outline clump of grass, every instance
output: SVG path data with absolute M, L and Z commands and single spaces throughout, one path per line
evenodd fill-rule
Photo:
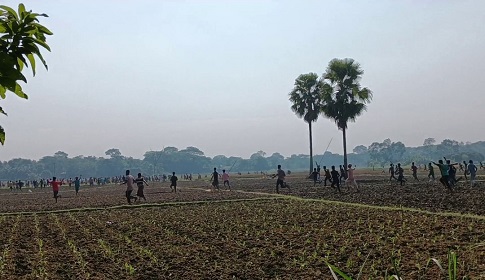
M 444 275 L 448 274 L 448 280 L 458 280 L 458 258 L 455 252 L 449 249 L 447 256 L 448 264 L 448 268 L 446 271 L 445 269 L 439 260 L 435 258 L 431 258 L 430 261 L 433 261 L 440 269 L 443 274 Z M 353 280 L 353 278 L 335 266 L 325 261 L 326 264 L 330 270 L 334 280 L 339 280 L 338 276 L 342 277 L 345 280 Z M 395 259 L 393 259 L 393 266 L 396 273 L 387 277 L 387 270 L 385 278 L 386 279 L 404 280 L 403 279 L 398 268 L 398 261 Z M 358 275 L 356 280 L 360 279 L 364 265 L 365 265 L 365 260 L 364 263 L 361 267 Z M 463 279 L 470 279 L 466 275 Z

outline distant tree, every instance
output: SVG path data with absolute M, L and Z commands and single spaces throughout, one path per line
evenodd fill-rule
M 316 73 L 301 74 L 295 81 L 294 87 L 289 96 L 289 100 L 292 102 L 291 109 L 298 117 L 303 118 L 306 123 L 308 123 L 309 129 L 310 164 L 309 168 L 311 173 L 313 170 L 313 158 L 312 135 L 312 123 L 317 120 L 322 109 L 322 102 L 321 89 L 322 83 Z
M 322 113 L 328 118 L 334 120 L 340 130 L 342 130 L 343 136 L 344 164 L 347 167 L 347 145 L 346 135 L 347 125 L 349 121 L 353 121 L 365 111 L 367 104 L 372 100 L 372 94 L 370 89 L 361 87 L 360 82 L 362 76 L 364 72 L 361 68 L 359 64 L 352 59 L 347 58 L 345 59 L 334 59 L 330 62 L 326 71 L 323 76 L 325 83 L 322 87 L 323 100 L 322 109 Z
M 168 146 L 170 147 L 165 147 L 163 150 L 164 153 L 169 154 L 177 153 L 178 152 L 178 148 L 174 147 L 172 147 Z
M 118 158 L 122 156 L 122 155 L 119 149 L 113 148 L 112 148 L 105 151 L 105 155 L 106 155 L 113 159 L 114 158 Z
M 389 162 L 390 163 L 397 161 L 401 159 L 406 150 L 405 145 L 401 142 L 393 142 L 389 139 L 385 139 L 382 143 L 375 142 L 370 145 L 368 149 L 371 158 L 375 163 L 379 163 L 384 164 Z
M 62 151 L 59 151 L 55 153 L 54 156 L 54 157 L 61 158 L 67 158 L 68 156 L 68 154 Z
M 203 152 L 199 149 L 195 147 L 189 146 L 191 147 L 188 147 L 180 151 L 181 153 L 185 153 L 197 156 L 204 156 L 204 152 Z
M 248 166 L 249 170 L 258 171 L 265 171 L 269 169 L 269 165 L 267 160 L 264 156 L 267 154 L 263 151 L 261 150 L 252 154 L 250 157 L 248 162 Z
M 30 64 L 34 77 L 36 68 L 35 55 L 39 59 L 47 70 L 47 65 L 40 51 L 39 45 L 50 52 L 50 48 L 46 43 L 46 35 L 54 34 L 44 26 L 38 23 L 40 17 L 47 17 L 47 14 L 38 14 L 26 10 L 24 4 L 18 4 L 18 12 L 8 6 L 0 5 L 0 98 L 5 100 L 7 91 L 13 92 L 18 96 L 27 100 L 28 96 L 23 91 L 18 82 L 21 81 L 27 83 L 27 79 L 22 73 L 23 67 Z M 4 145 L 5 137 L 5 130 L 0 126 L 0 144 Z M 0 114 L 6 115 L 5 111 L 0 106 Z
M 279 164 L 283 164 L 285 157 L 279 153 L 275 152 L 277 153 L 274 153 L 270 156 L 267 158 L 268 164 L 271 166 L 269 167 L 274 167 L 278 165 Z
M 454 154 L 458 154 L 460 149 L 459 142 L 455 140 L 449 139 L 444 139 L 437 147 L 437 151 L 441 153 L 441 154 L 449 157 L 450 156 Z
M 388 147 L 383 150 L 385 156 L 384 157 L 387 162 L 395 162 L 401 160 L 403 155 L 404 154 L 406 150 L 405 146 L 402 142 L 398 141 L 399 142 L 392 142 Z
M 435 138 L 426 138 L 424 141 L 423 146 L 430 146 L 435 144 L 436 142 Z
M 386 148 L 386 147 L 384 143 L 374 142 L 368 147 L 368 150 L 370 157 L 374 164 L 375 163 L 383 163 L 384 161 L 384 160 L 381 153 L 382 149 Z
M 368 150 L 366 146 L 362 145 L 360 145 L 356 146 L 353 150 L 353 152 L 356 154 L 362 154 L 367 152 Z
M 382 144 L 386 147 L 389 147 L 392 143 L 391 139 L 389 138 L 388 138 L 384 140 Z
M 145 152 L 143 161 L 148 163 L 148 164 L 152 166 L 152 173 L 153 175 L 157 174 L 158 170 L 158 167 L 161 161 L 161 156 L 162 158 L 163 152 L 161 151 L 149 151 Z
M 305 166 L 308 161 L 309 157 L 309 155 L 300 154 L 296 155 L 297 154 L 292 154 L 290 157 L 285 160 L 285 164 L 282 166 L 284 170 L 285 169 L 295 170 L 302 166 Z M 276 169 L 276 166 L 272 166 L 271 168 Z
M 252 154 L 250 157 L 250 159 L 264 158 L 263 157 L 267 154 L 263 151 L 261 150 L 257 152 Z
M 211 165 L 215 166 L 213 167 L 218 167 L 220 168 L 226 166 L 231 165 L 229 158 L 223 155 L 217 155 L 213 157 L 211 161 Z

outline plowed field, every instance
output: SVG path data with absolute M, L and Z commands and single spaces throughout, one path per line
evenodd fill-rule
M 386 179 L 377 175 L 360 174 L 361 188 L 359 193 L 345 189 L 340 193 L 322 185 L 313 187 L 313 183 L 302 176 L 292 175 L 287 178 L 292 189 L 282 189 L 283 195 L 274 195 L 274 180 L 262 178 L 256 175 L 232 178 L 233 191 L 210 192 L 206 181 L 181 182 L 178 193 L 171 193 L 167 184 L 153 184 L 145 190 L 148 201 L 127 206 L 123 186 L 84 187 L 78 196 L 68 187 L 61 187 L 62 198 L 56 204 L 49 189 L 25 191 L 16 194 L 4 189 L 0 194 L 0 209 L 9 215 L 0 215 L 0 279 L 333 279 L 326 261 L 355 278 L 360 274 L 360 279 L 382 279 L 399 273 L 404 279 L 447 279 L 448 262 L 447 255 L 450 250 L 458 255 L 458 279 L 485 279 L 485 243 L 484 188 L 461 185 L 451 194 L 438 185 L 416 182 L 404 186 L 390 185 Z M 443 272 L 431 257 L 443 266 Z M 385 207 L 379 206 L 403 206 L 411 208 Z

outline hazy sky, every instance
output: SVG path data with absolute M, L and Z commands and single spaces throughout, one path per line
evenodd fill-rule
M 310 72 L 323 73 L 331 59 L 351 57 L 360 63 L 365 72 L 361 84 L 373 90 L 374 98 L 366 113 L 348 128 L 348 147 L 350 151 L 358 144 L 366 145 L 389 138 L 409 146 L 421 145 L 426 137 L 435 137 L 438 142 L 446 138 L 467 141 L 485 140 L 483 127 L 485 98 L 483 82 L 485 71 L 485 1 L 427 1 L 423 0 L 405 1 L 174 1 L 86 1 L 33 1 L 24 1 L 27 8 L 51 16 L 41 21 L 55 33 L 48 40 L 53 52 L 44 54 L 50 71 L 39 68 L 34 78 L 26 71 L 29 82 L 24 88 L 31 98 L 23 100 L 10 93 L 0 104 L 9 113 L 9 117 L 0 117 L 0 122 L 7 132 L 6 145 L 0 148 L 0 161 L 20 157 L 37 159 L 60 150 L 67 152 L 69 156 L 90 155 L 102 156 L 108 148 L 119 148 L 124 155 L 142 158 L 144 151 L 161 149 L 165 146 L 196 146 L 210 156 L 221 154 L 247 157 L 261 149 L 269 154 L 277 151 L 286 156 L 302 153 L 308 154 L 308 126 L 291 111 L 288 96 L 298 75 Z M 322 117 L 314 125 L 314 152 L 322 153 L 333 136 L 329 151 L 342 152 L 342 138 L 334 123 Z M 6 5 L 17 7 L 18 1 L 2 1 Z

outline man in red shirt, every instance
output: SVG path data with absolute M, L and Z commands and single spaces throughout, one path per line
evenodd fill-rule
M 54 197 L 57 204 L 57 200 L 60 195 L 58 195 L 59 191 L 60 185 L 62 185 L 63 181 L 57 181 L 55 176 L 53 179 L 50 183 L 52 186 Z

